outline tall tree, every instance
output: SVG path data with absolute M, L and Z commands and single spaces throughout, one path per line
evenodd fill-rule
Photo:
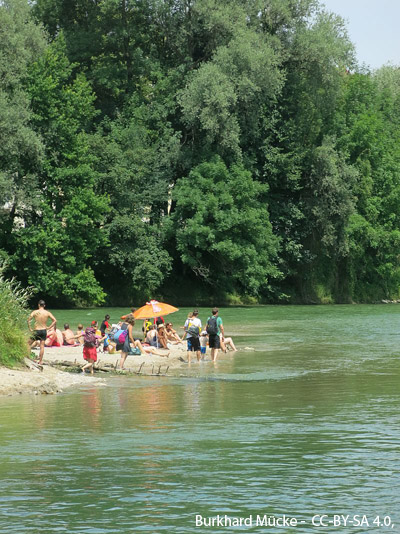
M 46 45 L 43 30 L 32 21 L 28 4 L 22 0 L 11 0 L 0 3 L 0 191 L 2 202 L 2 208 L 0 214 L 0 248 L 2 257 L 7 257 L 9 236 L 18 216 L 18 212 L 22 206 L 32 205 L 30 186 L 31 177 L 40 165 L 43 154 L 43 145 L 40 137 L 33 127 L 29 95 L 26 89 L 26 80 L 29 66 L 40 57 Z
M 96 254 L 107 244 L 101 226 L 104 216 L 108 210 L 107 196 L 95 192 L 97 178 L 89 148 L 87 129 L 96 113 L 93 106 L 94 96 L 88 83 L 82 74 L 73 77 L 72 68 L 65 54 L 63 41 L 60 37 L 47 50 L 44 56 L 31 66 L 28 86 L 34 118 L 33 122 L 43 141 L 45 148 L 44 160 L 36 173 L 31 193 L 35 200 L 34 206 L 21 206 L 18 214 L 24 222 L 22 226 L 14 228 L 12 234 L 12 266 L 25 283 L 34 285 L 38 291 L 69 304 L 98 304 L 104 300 L 104 294 L 94 276 L 93 267 L 96 263 Z
M 271 292 L 271 282 L 280 275 L 277 263 L 278 240 L 273 235 L 268 215 L 268 210 L 265 200 L 267 187 L 252 179 L 251 174 L 242 167 L 234 165 L 229 169 L 219 157 L 210 162 L 204 163 L 193 169 L 187 178 L 181 178 L 173 189 L 176 206 L 172 216 L 176 248 L 183 264 L 205 283 L 210 286 L 215 294 L 220 296 L 229 293 L 236 293 L 240 295 L 257 296 Z

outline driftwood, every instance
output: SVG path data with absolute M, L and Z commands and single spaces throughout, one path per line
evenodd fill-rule
M 151 373 L 147 373 L 142 370 L 146 362 L 142 362 L 136 370 L 133 368 L 117 369 L 118 361 L 114 364 L 110 363 L 102 363 L 99 359 L 94 366 L 94 370 L 107 373 L 121 374 L 125 375 L 128 374 L 132 374 L 144 376 L 166 376 L 169 368 L 169 365 L 166 369 L 165 372 L 161 372 L 161 364 L 159 367 L 157 372 L 154 372 L 154 364 Z M 57 360 L 53 362 L 47 362 L 50 366 L 67 370 L 79 372 L 82 370 L 82 365 L 78 364 L 76 360 L 74 362 L 68 361 L 61 361 Z
M 43 365 L 39 364 L 36 362 L 28 358 L 24 358 L 24 362 L 26 367 L 32 370 L 43 371 Z

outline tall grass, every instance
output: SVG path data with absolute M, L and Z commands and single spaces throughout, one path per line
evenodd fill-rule
M 28 299 L 31 294 L 31 289 L 23 289 L 15 279 L 7 280 L 4 275 L 5 266 L 0 264 L 0 365 L 11 367 L 22 360 L 29 354 L 27 342 L 28 341 L 26 321 L 29 313 L 27 305 Z

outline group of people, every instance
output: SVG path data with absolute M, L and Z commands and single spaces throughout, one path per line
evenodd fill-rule
M 219 308 L 212 308 L 212 314 L 208 317 L 204 330 L 202 327 L 202 323 L 199 317 L 199 313 L 197 309 L 187 315 L 188 317 L 183 328 L 187 339 L 187 361 L 191 362 L 191 354 L 195 351 L 198 361 L 205 358 L 207 343 L 211 351 L 211 360 L 216 361 L 220 348 L 223 352 L 227 352 L 228 347 L 234 351 L 237 350 L 231 337 L 226 338 L 222 319 L 219 315 Z
M 68 346 L 83 345 L 83 357 L 86 362 L 82 368 L 83 372 L 89 371 L 93 374 L 93 367 L 97 359 L 98 350 L 108 352 L 121 351 L 120 366 L 123 370 L 125 361 L 129 353 L 134 354 L 145 354 L 149 353 L 165 357 L 169 357 L 169 351 L 160 351 L 153 346 L 141 343 L 141 340 L 133 336 L 134 317 L 132 313 L 122 317 L 120 322 L 114 326 L 109 323 L 110 316 L 106 315 L 99 329 L 97 320 L 92 321 L 90 326 L 84 329 L 83 325 L 79 323 L 76 333 L 71 330 L 69 324 L 64 324 L 64 331 L 59 331 L 56 326 L 56 319 L 52 313 L 45 309 L 45 302 L 41 299 L 38 304 L 38 309 L 33 311 L 28 318 L 28 327 L 31 333 L 29 344 L 31 349 L 39 344 L 39 353 L 38 364 L 42 365 L 45 346 L 54 346 L 58 347 L 64 345 Z M 32 320 L 34 324 L 32 329 Z
M 45 309 L 45 302 L 41 299 L 38 304 L 38 309 L 33 311 L 28 318 L 28 327 L 31 332 L 30 341 L 30 348 L 39 345 L 39 364 L 43 363 L 44 350 L 45 346 L 83 346 L 83 357 L 86 362 L 82 368 L 83 372 L 89 371 L 93 374 L 93 368 L 97 358 L 98 351 L 110 352 L 121 351 L 120 369 L 123 369 L 128 354 L 154 354 L 160 356 L 169 357 L 171 345 L 184 343 L 185 337 L 187 342 L 187 362 L 191 362 L 191 354 L 196 351 L 198 361 L 205 358 L 207 343 L 211 350 L 211 359 L 215 362 L 219 350 L 227 351 L 228 347 L 236 352 L 232 338 L 225 338 L 223 323 L 218 308 L 214 308 L 203 330 L 198 310 L 189 313 L 188 317 L 183 327 L 184 333 L 182 337 L 174 330 L 171 321 L 166 323 L 163 317 L 158 317 L 152 320 L 146 318 L 142 328 L 144 340 L 134 337 L 133 328 L 135 324 L 134 309 L 129 314 L 122 316 L 118 324 L 110 325 L 110 316 L 106 315 L 99 328 L 97 321 L 92 321 L 90 326 L 85 329 L 81 323 L 75 333 L 66 322 L 63 332 L 57 329 L 56 319 L 52 313 Z M 30 326 L 34 320 L 34 327 Z

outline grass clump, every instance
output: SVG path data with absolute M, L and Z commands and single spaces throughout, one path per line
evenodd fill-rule
M 23 358 L 29 355 L 26 321 L 29 313 L 27 303 L 30 296 L 30 289 L 23 289 L 15 279 L 7 280 L 4 275 L 4 264 L 0 266 L 0 365 L 10 367 L 23 360 Z

